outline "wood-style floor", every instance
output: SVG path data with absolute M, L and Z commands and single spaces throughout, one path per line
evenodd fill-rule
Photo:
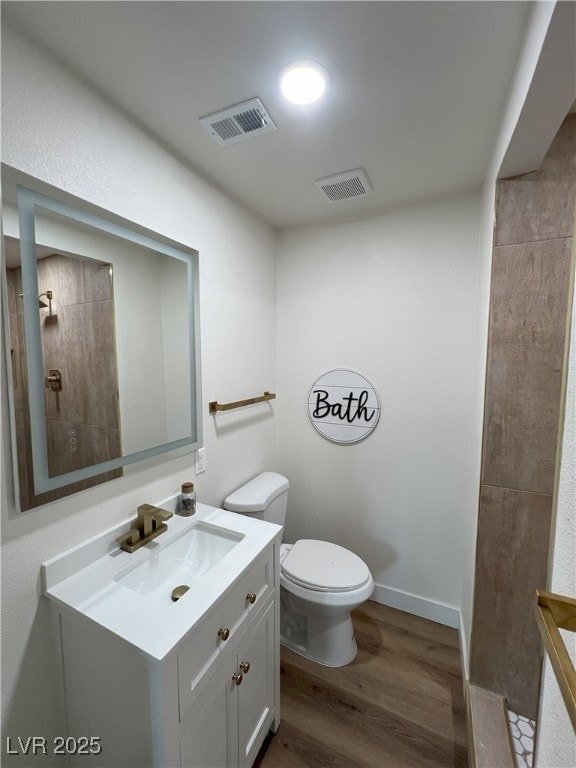
M 458 637 L 456 630 L 369 601 L 352 615 L 359 652 L 354 662 L 347 666 L 335 669 L 317 665 L 282 647 L 281 678 L 281 724 L 276 734 L 267 739 L 255 763 L 255 768 L 402 768 L 467 768 L 465 717 Z

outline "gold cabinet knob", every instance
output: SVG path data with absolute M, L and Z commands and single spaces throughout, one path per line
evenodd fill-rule
M 249 593 L 246 595 L 246 599 L 250 604 L 254 604 L 256 600 L 256 594 L 252 592 L 253 593 Z
M 218 632 L 218 637 L 222 639 L 222 641 L 226 641 L 228 639 L 230 632 L 228 628 L 220 628 Z
M 250 663 L 246 661 L 244 661 L 239 664 L 240 670 L 245 674 L 249 673 L 250 667 Z
M 242 682 L 243 678 L 243 677 L 242 673 L 234 673 L 232 677 L 232 679 L 238 687 Z

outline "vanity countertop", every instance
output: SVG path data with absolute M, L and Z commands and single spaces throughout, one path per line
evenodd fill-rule
M 43 564 L 42 575 L 44 594 L 59 605 L 86 617 L 121 637 L 154 659 L 161 660 L 184 638 L 186 634 L 266 547 L 276 539 L 280 541 L 282 528 L 277 525 L 199 503 L 196 514 L 188 518 L 175 514 L 168 522 L 168 531 L 133 553 L 123 551 L 114 539 L 129 529 L 134 516 Z M 204 574 L 195 578 L 188 592 L 175 603 L 167 594 L 142 594 L 120 583 L 121 578 L 186 535 L 199 523 L 223 529 L 239 541 Z M 176 501 L 172 499 L 157 505 L 172 510 Z

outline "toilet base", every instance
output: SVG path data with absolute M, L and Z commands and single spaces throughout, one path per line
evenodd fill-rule
M 357 655 L 357 646 L 350 612 L 340 612 L 329 615 L 304 615 L 293 610 L 294 598 L 281 589 L 281 644 L 302 656 L 322 665 L 330 667 L 340 667 L 351 663 Z

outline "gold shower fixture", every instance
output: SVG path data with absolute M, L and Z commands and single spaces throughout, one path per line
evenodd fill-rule
M 52 315 L 52 304 L 53 294 L 52 290 L 47 290 L 46 292 L 42 293 L 38 296 L 39 308 L 49 308 L 50 315 Z M 41 299 L 44 295 L 48 300 L 48 304 Z M 19 297 L 23 298 L 24 294 L 20 292 Z
M 48 376 L 46 376 L 44 381 L 45 385 L 45 389 L 49 387 L 52 391 L 57 392 L 61 391 L 63 387 L 62 384 L 62 372 L 58 369 L 51 369 Z
M 53 294 L 52 290 L 48 290 L 38 296 L 39 302 L 39 308 L 44 308 L 49 307 L 49 314 L 52 315 L 52 302 Z M 48 300 L 48 304 L 41 300 L 44 295 Z

